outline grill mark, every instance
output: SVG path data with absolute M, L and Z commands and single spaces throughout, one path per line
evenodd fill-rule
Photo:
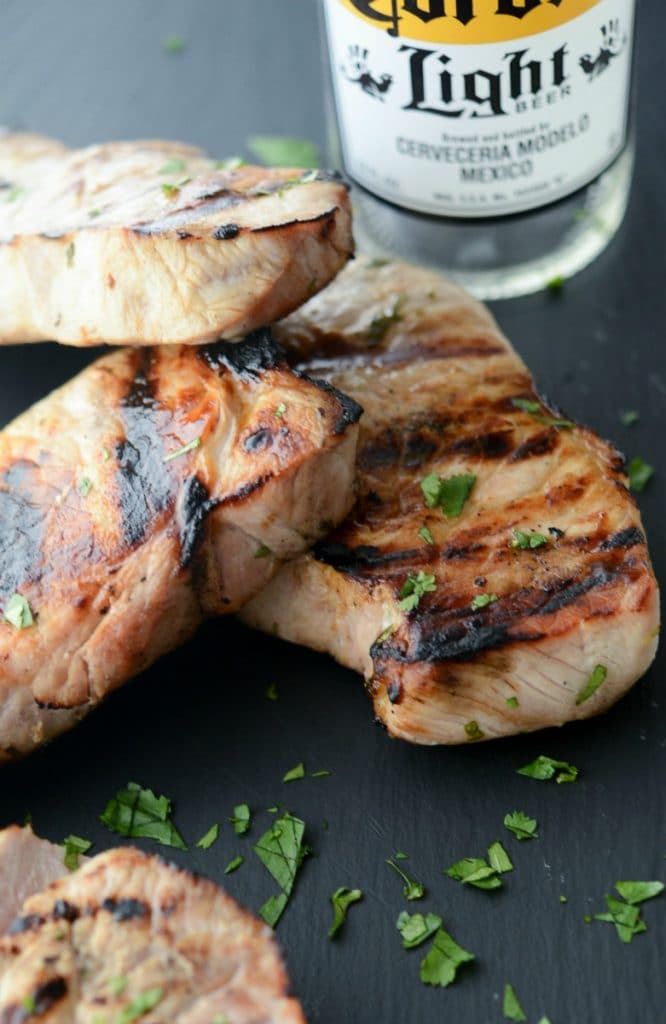
M 0 475 L 0 599 L 7 598 L 19 590 L 25 582 L 38 580 L 41 576 L 43 567 L 42 548 L 46 533 L 46 509 L 50 503 L 46 498 L 46 488 L 41 478 L 41 471 L 39 465 L 27 460 L 17 460 Z
M 273 224 L 250 228 L 253 234 L 257 234 L 274 231 L 287 230 L 301 225 L 322 224 L 327 228 L 334 224 L 339 208 L 335 206 L 319 214 L 308 218 L 295 218 L 289 221 Z
M 239 235 L 241 229 L 237 224 L 229 223 L 220 226 L 213 232 L 212 237 L 219 240 L 231 240 L 235 238 Z
M 8 930 L 7 934 L 11 935 L 20 934 L 40 926 L 45 923 L 45 919 L 39 915 L 35 914 L 31 914 L 18 917 L 11 924 Z
M 482 458 L 491 459 L 501 458 L 509 453 L 512 447 L 512 431 L 492 431 L 488 433 L 460 439 L 454 443 L 451 450 L 457 454 L 463 454 L 477 456 Z
M 71 923 L 78 919 L 80 915 L 79 909 L 65 900 L 59 899 L 54 904 L 52 914 L 53 920 L 65 920 Z
M 106 898 L 102 904 L 102 909 L 112 914 L 114 920 L 118 922 L 122 922 L 148 916 L 150 912 L 148 907 L 145 902 L 132 898 L 128 898 L 117 900 L 114 898 Z
M 204 525 L 209 513 L 216 507 L 216 502 L 211 500 L 208 490 L 202 482 L 196 476 L 188 479 L 184 485 L 179 517 L 180 566 L 185 569 L 191 562 L 203 539 Z
M 514 452 L 511 458 L 512 462 L 519 461 L 530 457 L 546 455 L 554 450 L 557 446 L 559 440 L 557 430 L 553 428 L 549 428 L 538 433 L 526 439 Z
M 533 614 L 540 615 L 551 614 L 572 603 L 581 596 L 598 587 L 604 586 L 612 582 L 617 577 L 617 571 L 611 570 L 599 566 L 594 568 L 588 576 L 581 580 L 575 580 L 570 579 L 552 584 L 545 590 L 547 594 L 554 590 L 553 596 L 540 607 L 534 610 Z
M 599 549 L 604 551 L 624 548 L 628 548 L 645 543 L 645 537 L 638 527 L 633 526 L 624 529 L 613 534 L 608 537 L 600 544 Z
M 262 328 L 247 336 L 243 341 L 234 343 L 222 341 L 200 347 L 197 356 L 204 361 L 209 368 L 218 373 L 231 372 L 243 380 L 255 381 L 261 374 L 284 364 L 284 355 L 280 347 L 275 341 L 269 328 Z
M 243 444 L 244 450 L 250 453 L 255 453 L 263 450 L 270 446 L 274 438 L 273 432 L 267 428 L 262 428 L 255 431 L 244 439 Z
M 296 376 L 311 383 L 321 391 L 335 399 L 340 409 L 338 417 L 333 426 L 333 433 L 336 437 L 345 432 L 349 426 L 357 423 L 364 411 L 361 405 L 326 381 L 309 377 L 305 374 L 295 371 Z
M 510 643 L 540 640 L 544 635 L 538 632 L 528 633 L 512 632 L 511 624 L 495 624 L 481 625 L 473 620 L 463 623 L 456 623 L 432 636 L 420 637 L 413 651 L 406 652 L 394 646 L 376 643 L 371 647 L 370 654 L 373 660 L 380 663 L 389 660 L 404 664 L 412 664 L 420 662 L 434 662 L 469 659 L 485 651 L 501 647 Z
M 362 574 L 358 571 L 388 566 L 405 561 L 426 561 L 429 551 L 424 548 L 386 552 L 372 545 L 362 545 L 353 548 L 341 543 L 329 543 L 325 541 L 315 544 L 312 550 L 315 558 L 330 565 L 331 567 L 347 572 L 352 575 Z
M 159 427 L 160 407 L 148 376 L 154 356 L 149 349 L 137 353 L 137 369 L 128 390 L 121 403 L 121 410 L 125 428 L 125 439 L 115 446 L 117 485 L 123 532 L 127 544 L 132 547 L 144 540 L 154 517 L 167 509 L 174 502 L 176 485 L 164 461 L 163 437 Z

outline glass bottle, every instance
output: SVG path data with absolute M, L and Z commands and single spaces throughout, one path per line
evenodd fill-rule
M 482 298 L 497 299 L 531 292 L 584 268 L 603 250 L 620 226 L 627 204 L 633 168 L 633 138 L 629 126 L 635 0 L 321 0 L 330 69 L 329 112 L 330 160 L 343 167 L 354 185 L 355 231 L 360 249 L 379 257 L 397 256 L 438 267 Z

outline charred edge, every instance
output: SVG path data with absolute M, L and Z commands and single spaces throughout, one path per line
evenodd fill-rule
M 264 225 L 250 229 L 254 235 L 267 232 L 287 230 L 299 226 L 322 224 L 328 227 L 334 223 L 338 212 L 338 207 L 336 206 L 317 215 L 309 218 L 296 218 L 289 221 L 268 225 Z
M 153 356 L 149 349 L 137 354 L 138 365 L 128 390 L 121 403 L 121 410 L 125 426 L 125 439 L 115 446 L 119 503 L 125 540 L 130 547 L 144 541 L 154 517 L 165 510 L 173 502 L 175 485 L 164 460 L 163 438 L 158 426 L 155 415 L 159 408 L 149 376 Z
M 241 229 L 237 224 L 229 223 L 220 226 L 212 233 L 212 237 L 218 240 L 231 240 L 236 238 L 240 233 Z
M 512 436 L 511 431 L 494 431 L 484 434 L 460 439 L 452 444 L 452 451 L 457 454 L 462 454 L 489 459 L 503 458 L 512 450 Z
M 46 1014 L 53 1006 L 67 995 L 68 987 L 66 980 L 62 977 L 58 976 L 41 985 L 32 993 L 31 1008 L 27 1010 L 24 1004 L 11 1004 L 3 1008 L 0 1012 L 0 1024 L 22 1024 L 26 1021 Z
M 8 929 L 7 934 L 11 935 L 20 934 L 33 929 L 39 927 L 45 923 L 45 919 L 39 915 L 33 914 L 18 917 L 13 921 Z
M 642 532 L 636 526 L 632 526 L 611 535 L 603 541 L 599 547 L 600 550 L 614 550 L 622 548 L 628 548 L 645 543 L 645 538 Z
M 132 898 L 128 898 L 117 900 L 113 898 L 106 898 L 102 904 L 102 909 L 110 913 L 115 921 L 120 922 L 124 922 L 138 918 L 149 916 L 149 908 L 145 902 Z
M 429 553 L 429 549 L 423 548 L 388 552 L 384 552 L 375 546 L 363 545 L 351 548 L 343 544 L 328 543 L 324 541 L 315 545 L 313 549 L 314 556 L 317 560 L 325 563 L 336 569 L 344 571 L 352 575 L 361 574 L 363 570 L 387 567 L 394 564 L 408 561 L 412 562 L 417 561 L 422 562 Z
M 284 364 L 285 358 L 281 348 L 274 339 L 269 328 L 262 328 L 250 334 L 242 342 L 219 341 L 211 345 L 206 345 L 199 349 L 198 356 L 215 372 L 222 373 L 229 371 L 243 380 L 257 380 L 261 374 Z
M 299 372 L 296 375 L 310 382 L 321 391 L 333 397 L 338 403 L 340 407 L 340 413 L 333 427 L 333 434 L 339 435 L 345 432 L 348 427 L 358 422 L 364 410 L 356 401 L 324 380 L 311 378 Z
M 545 455 L 550 453 L 557 447 L 558 441 L 558 431 L 554 428 L 550 428 L 539 432 L 525 440 L 515 451 L 512 456 L 511 461 L 518 461 L 532 457 Z
M 243 442 L 243 446 L 244 450 L 252 454 L 264 450 L 271 445 L 274 439 L 273 432 L 267 428 L 261 428 L 247 436 Z
M 213 215 L 221 210 L 240 205 L 248 200 L 249 195 L 234 192 L 227 189 L 217 189 L 198 196 L 196 200 L 184 206 L 178 206 L 158 218 L 132 224 L 129 229 L 134 234 L 140 236 L 148 236 L 162 234 L 171 230 L 177 230 L 185 225 L 193 219 L 199 220 Z
M 196 477 L 191 477 L 185 482 L 180 513 L 180 528 L 179 532 L 180 554 L 180 568 L 186 568 L 191 562 L 203 539 L 204 525 L 209 514 L 214 508 L 216 503 L 210 500 L 209 492 L 203 483 Z
M 45 539 L 47 503 L 39 498 L 44 486 L 40 478 L 40 466 L 27 460 L 18 460 L 0 474 L 0 600 L 20 590 L 22 583 L 39 579 L 43 568 L 42 547 Z
M 64 920 L 71 923 L 77 920 L 80 915 L 79 909 L 67 901 L 59 898 L 55 903 L 53 909 L 52 914 L 53 920 Z
M 236 491 L 224 498 L 220 504 L 233 504 L 244 500 L 256 491 L 260 489 L 271 479 L 273 474 L 268 473 L 261 476 L 240 488 Z
M 358 464 L 364 468 L 369 469 L 392 465 L 398 462 L 410 469 L 417 469 L 433 457 L 439 447 L 437 442 L 427 437 L 425 432 L 417 431 L 408 434 L 410 427 L 406 425 L 402 431 L 396 428 L 388 428 L 372 438 L 363 447 L 357 457 Z
M 487 549 L 486 545 L 482 543 L 477 543 L 460 546 L 448 545 L 442 550 L 441 558 L 448 561 L 463 560 L 470 558 L 477 558 L 479 554 Z
M 618 575 L 617 571 L 608 570 L 602 567 L 597 567 L 586 577 L 580 581 L 568 580 L 558 581 L 557 584 L 551 585 L 545 592 L 552 595 L 547 601 L 532 613 L 536 615 L 544 615 L 551 614 L 572 603 L 581 596 L 598 587 L 605 586 L 612 582 Z
M 299 183 L 321 182 L 326 183 L 337 183 L 343 186 L 347 191 L 351 191 L 351 184 L 340 171 L 333 169 L 326 168 L 324 169 L 318 169 L 315 177 L 308 177 L 307 174 L 303 176 L 306 180 Z

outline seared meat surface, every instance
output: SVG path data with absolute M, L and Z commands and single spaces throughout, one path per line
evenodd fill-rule
M 223 165 L 192 147 L 161 141 L 114 143 L 70 151 L 58 143 L 35 135 L 0 136 L 0 344 L 52 339 L 71 345 L 196 343 L 241 336 L 294 310 L 338 272 L 353 251 L 347 189 L 335 176 L 325 172 Z
M 287 977 L 271 931 L 210 882 L 131 848 L 117 848 L 99 856 L 26 901 L 0 943 L 0 1020 L 21 1021 L 33 1017 L 61 1024 L 104 1022 L 140 1020 L 146 1024 L 168 1021 L 180 1024 L 303 1024 L 304 1018 L 297 1000 L 287 997 Z
M 345 516 L 353 500 L 354 459 L 360 410 L 353 401 L 290 370 L 267 330 L 238 343 L 221 342 L 199 348 L 174 346 L 152 349 L 118 350 L 92 364 L 76 378 L 12 422 L 0 435 L 0 638 L 0 761 L 25 753 L 75 723 L 105 695 L 189 637 L 204 617 L 235 611 L 266 583 L 281 562 L 298 554 Z
M 396 262 L 383 267 L 361 261 L 341 274 L 331 287 L 283 323 L 278 336 L 297 364 L 350 394 L 364 405 L 358 461 L 359 498 L 348 519 L 310 553 L 288 565 L 242 613 L 246 623 L 325 652 L 365 675 L 377 717 L 392 734 L 418 743 L 457 743 L 532 730 L 595 714 L 610 706 L 645 672 L 655 655 L 659 619 L 658 594 L 638 509 L 627 489 L 622 456 L 588 429 L 567 422 L 540 398 L 530 375 L 485 308 L 434 273 Z M 430 487 L 457 475 L 477 478 L 459 513 L 447 517 L 440 503 L 428 508 L 421 484 L 431 473 Z M 608 673 L 594 694 L 581 702 L 580 694 L 598 664 Z
M 4 933 L 18 914 L 21 906 L 28 897 L 44 889 L 66 873 L 63 847 L 38 838 L 29 826 L 24 828 L 13 826 L 0 830 L 0 936 Z

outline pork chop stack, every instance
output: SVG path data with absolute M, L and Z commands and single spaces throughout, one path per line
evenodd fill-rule
M 214 884 L 131 848 L 120 848 L 101 854 L 25 901 L 7 932 L 0 940 L 0 1020 L 21 1021 L 34 1017 L 51 1022 L 141 1021 L 147 1024 L 168 1021 L 181 1024 L 305 1024 L 299 1003 L 286 995 L 288 981 L 276 943 L 269 928 L 240 907 Z M 30 834 L 22 836 L 24 851 L 31 859 L 34 872 L 55 849 Z M 18 829 L 11 829 L 9 848 L 0 832 L 0 873 L 12 870 L 5 860 L 15 852 Z M 15 894 L 3 892 L 2 897 L 9 905 Z
M 70 345 L 199 343 L 244 335 L 291 312 L 336 274 L 354 251 L 347 189 L 337 176 L 324 172 L 244 166 L 238 161 L 216 162 L 194 147 L 160 141 L 105 144 L 71 151 L 58 142 L 38 136 L 10 134 L 0 138 L 0 344 L 53 339 Z
M 114 351 L 18 418 L 0 434 L 0 668 L 0 761 L 21 755 L 73 725 L 112 690 L 190 637 L 204 617 L 235 611 L 267 582 L 281 562 L 302 552 L 344 516 L 353 502 L 354 461 L 360 409 L 352 400 L 289 369 L 267 330 L 238 343 Z
M 572 423 L 542 400 L 528 371 L 484 307 L 436 274 L 397 262 L 384 266 L 361 260 L 341 273 L 332 286 L 280 325 L 278 337 L 297 366 L 322 377 L 364 406 L 358 462 L 358 500 L 348 519 L 310 552 L 286 566 L 242 612 L 243 621 L 286 639 L 331 653 L 339 662 L 364 674 L 376 715 L 392 735 L 420 743 L 459 743 L 556 725 L 604 711 L 648 669 L 656 651 L 659 620 L 658 593 L 637 505 L 628 491 L 622 456 L 588 429 Z

